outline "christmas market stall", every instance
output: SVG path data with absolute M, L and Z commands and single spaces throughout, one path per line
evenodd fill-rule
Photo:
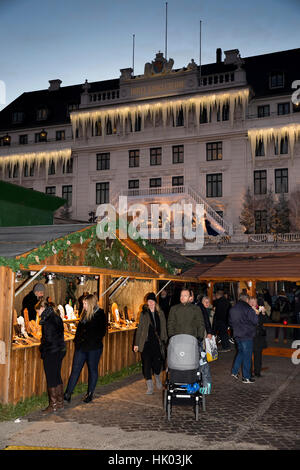
M 157 293 L 162 282 L 168 283 L 172 281 L 189 282 L 198 282 L 195 277 L 185 277 L 152 245 L 146 240 L 121 239 L 117 229 L 111 238 L 101 239 L 97 236 L 97 225 L 65 225 L 61 226 L 21 227 L 1 228 L 0 233 L 0 386 L 0 404 L 16 403 L 32 396 L 41 394 L 46 391 L 46 382 L 39 350 L 41 331 L 38 318 L 24 306 L 24 299 L 30 296 L 36 284 L 42 285 L 44 296 L 56 306 L 64 322 L 65 338 L 67 350 L 62 367 L 62 377 L 65 385 L 71 370 L 74 348 L 73 340 L 82 307 L 82 298 L 88 293 L 97 295 L 100 307 L 104 309 L 108 322 L 108 332 L 104 339 L 104 349 L 99 365 L 99 375 L 102 376 L 139 362 L 141 356 L 133 351 L 134 336 L 146 294 L 153 291 Z M 87 369 L 85 365 L 78 383 L 87 383 Z

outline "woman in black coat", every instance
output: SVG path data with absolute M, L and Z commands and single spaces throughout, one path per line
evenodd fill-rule
M 40 350 L 45 372 L 49 399 L 49 405 L 43 412 L 47 413 L 54 412 L 60 409 L 64 408 L 63 391 L 63 384 L 61 376 L 61 371 L 62 361 L 66 353 L 66 348 L 64 340 L 64 331 L 63 322 L 59 315 L 54 310 L 52 306 L 45 301 L 41 300 L 37 305 L 36 310 L 40 318 L 40 324 L 42 327 L 42 333 Z
M 88 369 L 88 390 L 83 400 L 86 404 L 93 400 L 93 395 L 98 379 L 98 365 L 103 349 L 102 340 L 106 333 L 107 329 L 107 321 L 104 311 L 97 304 L 97 299 L 94 295 L 88 294 L 83 300 L 83 310 L 77 328 L 74 340 L 75 346 L 75 350 L 71 374 L 68 383 L 64 396 L 65 401 L 70 402 L 72 394 L 80 375 L 82 369 L 85 363 L 87 363 Z
M 256 331 L 255 336 L 253 339 L 253 361 L 254 375 L 257 377 L 261 377 L 262 357 L 262 352 L 267 346 L 266 335 L 266 331 L 263 327 L 263 325 L 267 320 L 266 310 L 264 304 L 264 300 L 259 297 L 257 299 L 251 296 L 250 300 L 250 304 L 256 312 L 258 316 L 258 323 L 256 327 Z

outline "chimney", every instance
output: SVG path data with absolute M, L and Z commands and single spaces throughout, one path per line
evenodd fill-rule
M 222 50 L 221 48 L 217 48 L 216 51 L 216 63 L 221 63 L 222 61 Z
M 55 79 L 53 80 L 49 80 L 50 86 L 48 88 L 49 91 L 55 91 L 60 89 L 60 84 L 63 82 L 59 79 Z

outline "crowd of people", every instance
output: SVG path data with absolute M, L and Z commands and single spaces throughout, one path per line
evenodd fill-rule
M 244 289 L 241 293 L 238 300 L 235 304 L 223 290 L 217 290 L 212 301 L 207 295 L 195 297 L 193 290 L 183 288 L 180 293 L 180 302 L 171 306 L 171 298 L 164 289 L 159 298 L 152 292 L 147 295 L 142 309 L 133 347 L 134 352 L 141 352 L 142 369 L 147 389 L 146 394 L 150 395 L 154 394 L 153 374 L 157 390 L 162 390 L 161 373 L 165 366 L 168 340 L 174 335 L 183 334 L 194 336 L 198 340 L 200 360 L 204 347 L 204 340 L 216 336 L 220 344 L 218 352 L 226 352 L 231 350 L 231 344 L 235 345 L 236 353 L 231 372 L 232 377 L 239 380 L 241 368 L 243 384 L 255 382 L 254 376 L 261 377 L 262 352 L 267 346 L 264 324 L 272 320 L 277 323 L 291 322 L 300 323 L 300 289 L 294 291 L 293 295 L 288 297 L 284 291 L 280 291 L 278 296 L 271 297 L 266 289 L 259 291 L 255 297 L 250 297 Z M 38 284 L 24 301 L 33 317 L 32 304 L 39 317 L 42 330 L 40 350 L 46 377 L 49 400 L 45 413 L 54 412 L 64 408 L 64 401 L 69 402 L 85 362 L 88 368 L 88 389 L 83 401 L 88 404 L 92 400 L 98 377 L 98 365 L 103 349 L 103 339 L 107 331 L 107 319 L 103 310 L 98 305 L 98 298 L 93 294 L 86 294 L 82 300 L 82 308 L 78 323 L 74 340 L 75 348 L 71 372 L 65 392 L 61 376 L 62 361 L 66 353 L 63 322 L 59 311 L 51 301 L 43 300 L 44 287 Z M 278 341 L 279 328 L 276 328 L 274 341 Z M 285 342 L 287 338 L 286 328 L 283 328 Z M 208 365 L 205 371 L 211 379 Z
M 142 353 L 142 359 L 143 371 L 147 386 L 147 394 L 153 394 L 152 370 L 154 371 L 156 386 L 160 390 L 162 386 L 159 376 L 164 366 L 164 356 L 161 352 L 161 343 L 167 344 L 168 339 L 177 334 L 187 334 L 197 337 L 199 344 L 199 354 L 203 347 L 203 340 L 216 336 L 220 345 L 217 351 L 221 353 L 231 351 L 234 344 L 236 352 L 231 374 L 236 379 L 240 379 L 239 372 L 241 368 L 241 379 L 243 383 L 255 383 L 255 377 L 261 377 L 262 361 L 262 352 L 267 346 L 267 333 L 263 325 L 270 322 L 286 324 L 291 323 L 300 323 L 300 289 L 288 294 L 283 291 L 272 297 L 266 288 L 257 292 L 256 296 L 250 297 L 245 288 L 240 294 L 238 299 L 235 303 L 225 291 L 219 290 L 214 294 L 212 303 L 208 296 L 204 295 L 195 297 L 194 292 L 188 289 L 182 289 L 180 296 L 180 302 L 176 305 L 171 306 L 171 297 L 163 290 L 157 303 L 155 294 L 151 293 L 148 297 L 142 313 L 134 350 Z M 279 331 L 283 329 L 284 341 L 287 342 L 287 328 L 276 327 L 274 341 L 278 342 Z M 293 335 L 297 335 L 297 329 Z

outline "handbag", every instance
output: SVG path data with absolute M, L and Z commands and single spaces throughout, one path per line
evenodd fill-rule
M 215 336 L 211 336 L 213 337 L 211 339 L 207 338 L 205 338 L 205 345 L 207 361 L 210 362 L 214 361 L 218 359 L 218 351 Z
M 166 347 L 164 341 L 161 340 L 156 330 L 155 329 L 155 333 L 157 337 L 160 349 L 161 356 L 163 361 L 166 359 Z
M 280 311 L 276 310 L 274 310 L 271 315 L 272 319 L 273 322 L 276 323 L 280 322 Z

